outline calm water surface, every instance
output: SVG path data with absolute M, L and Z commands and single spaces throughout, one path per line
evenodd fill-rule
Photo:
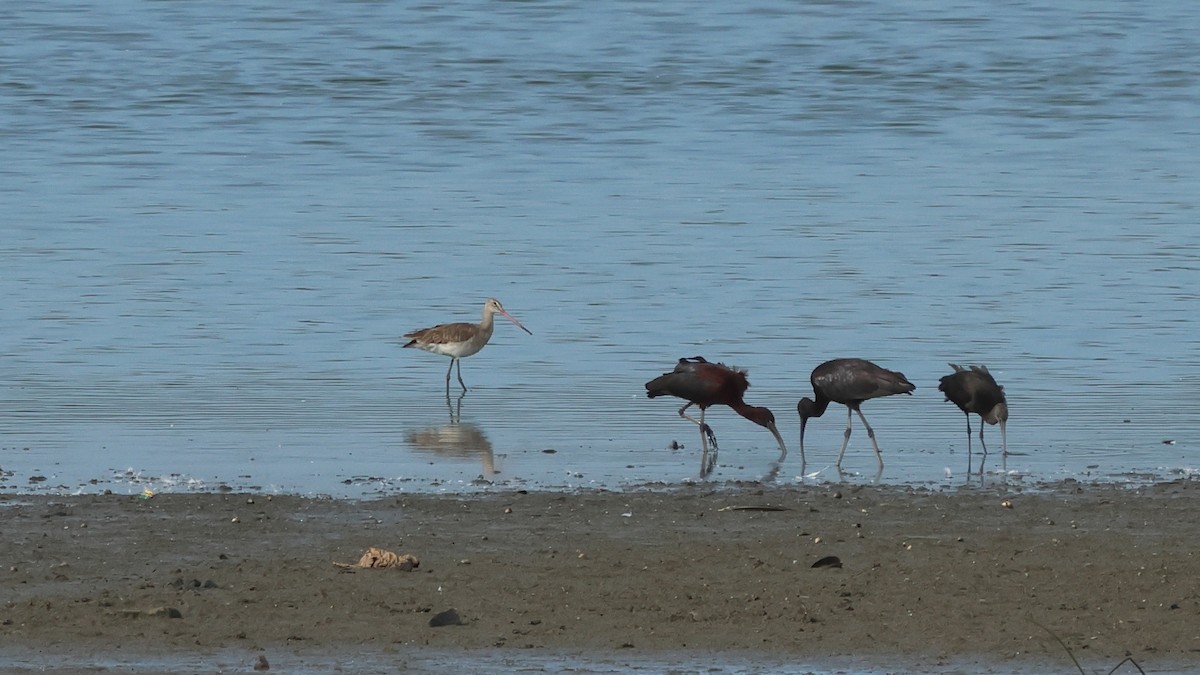
M 685 3 L 307 3 L 9 2 L 0 7 L 0 207 L 0 447 L 0 490 L 210 489 L 222 484 L 303 493 L 367 495 L 382 491 L 487 489 L 477 476 L 507 486 L 562 488 L 695 480 L 699 436 L 669 399 L 646 400 L 642 384 L 684 356 L 701 355 L 750 369 L 749 402 L 773 408 L 792 451 L 777 481 L 830 480 L 846 417 L 838 406 L 810 425 L 808 478 L 800 474 L 796 406 L 817 363 L 857 355 L 904 372 L 918 387 L 915 394 L 865 404 L 887 460 L 884 483 L 960 484 L 967 464 L 964 416 L 935 391 L 950 362 L 987 364 L 1010 395 L 1009 480 L 1163 478 L 1196 470 L 1200 359 L 1200 6 L 1190 2 L 939 3 L 827 2 Z M 450 320 L 476 320 L 486 297 L 497 296 L 535 335 L 501 321 L 490 346 L 462 366 L 470 394 L 444 396 L 445 358 L 400 348 L 402 332 Z M 715 480 L 761 478 L 778 454 L 770 435 L 723 408 L 708 415 L 723 448 Z M 852 480 L 872 480 L 876 461 L 858 425 L 844 464 Z

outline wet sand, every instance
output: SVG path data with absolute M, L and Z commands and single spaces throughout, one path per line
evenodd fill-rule
M 244 653 L 247 672 L 258 654 L 278 658 L 307 650 L 333 654 L 383 650 L 396 655 L 445 650 L 587 652 L 659 659 L 672 653 L 723 653 L 808 661 L 847 658 L 933 670 L 967 659 L 1002 671 L 1032 668 L 1075 673 L 1067 648 L 1085 667 L 1106 672 L 1130 655 L 1146 670 L 1183 670 L 1200 659 L 1200 481 L 1188 480 L 1136 488 L 1068 482 L 1032 489 L 993 487 L 947 491 L 875 486 L 766 487 L 754 484 L 684 486 L 679 489 L 470 495 L 405 495 L 370 501 L 236 494 L 48 496 L 1 495 L 0 656 L 17 653 L 78 659 L 116 650 L 161 654 Z M 339 570 L 333 562 L 353 562 L 371 545 L 419 557 L 417 570 Z M 430 627 L 430 618 L 453 607 L 462 625 Z M 813 566 L 832 555 L 842 566 Z

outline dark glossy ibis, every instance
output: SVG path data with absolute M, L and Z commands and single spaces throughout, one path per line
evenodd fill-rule
M 705 410 L 712 405 L 726 405 L 745 418 L 768 429 L 774 436 L 781 448 L 780 465 L 786 456 L 786 446 L 777 429 L 774 416 L 770 410 L 764 407 L 750 406 L 743 401 L 744 394 L 749 386 L 746 371 L 729 367 L 720 363 L 710 363 L 702 357 L 680 358 L 673 371 L 662 375 L 646 383 L 647 395 L 651 398 L 667 395 L 673 396 L 689 401 L 678 410 L 680 416 L 691 421 L 699 426 L 703 451 L 701 471 L 701 477 L 707 476 L 715 464 L 715 437 L 713 460 L 709 462 L 708 439 L 712 432 L 704 422 Z M 693 404 L 700 408 L 700 416 L 698 420 L 686 414 L 686 410 Z
M 1005 393 L 1002 386 L 998 384 L 985 366 L 973 366 L 965 367 L 951 363 L 950 367 L 955 371 L 951 374 L 940 378 L 938 389 L 945 394 L 945 399 L 955 404 L 967 417 L 968 455 L 971 451 L 971 437 L 970 416 L 973 412 L 981 417 L 979 436 L 985 457 L 987 452 L 984 436 L 984 422 L 993 425 L 999 424 L 1002 436 L 1002 455 L 1007 455 L 1006 440 L 1006 424 L 1008 417 L 1008 410 Z M 980 469 L 982 473 L 983 465 L 981 461 Z
M 457 380 L 465 393 L 467 389 L 461 377 L 461 367 L 460 360 L 478 352 L 490 341 L 494 328 L 494 314 L 499 313 L 507 318 L 524 331 L 533 334 L 505 310 L 498 300 L 489 297 L 483 308 L 482 321 L 478 324 L 464 322 L 443 324 L 407 333 L 403 336 L 411 340 L 402 347 L 413 348 L 451 357 L 451 361 L 446 376 L 446 390 L 448 395 L 451 370 L 458 364 Z
M 903 374 L 885 369 L 867 360 L 854 358 L 829 360 L 813 369 L 810 378 L 816 400 L 802 397 L 797 407 L 801 420 L 801 458 L 804 463 L 804 433 L 808 419 L 822 416 L 831 402 L 847 405 L 848 411 L 847 425 L 836 465 L 840 470 L 843 457 L 851 435 L 851 425 L 853 413 L 857 412 L 873 445 L 881 471 L 883 466 L 882 456 L 872 428 L 861 411 L 860 406 L 864 401 L 874 398 L 896 394 L 910 394 L 916 387 Z

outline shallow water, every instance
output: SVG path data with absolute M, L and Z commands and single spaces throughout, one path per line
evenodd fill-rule
M 1197 467 L 1195 402 L 1200 395 L 1198 180 L 1200 9 L 1193 3 L 929 4 L 760 2 L 737 9 L 689 3 L 397 5 L 355 1 L 302 8 L 274 0 L 220 8 L 184 3 L 39 3 L 17 0 L 0 7 L 0 130 L 4 146 L 0 271 L 0 487 L 6 490 L 209 489 L 222 485 L 321 494 L 487 489 L 476 478 L 524 487 L 615 486 L 696 479 L 699 437 L 671 400 L 645 400 L 642 384 L 684 356 L 702 355 L 750 369 L 749 402 L 773 408 L 792 452 L 777 481 L 831 480 L 845 416 L 838 406 L 809 426 L 807 478 L 799 466 L 797 404 L 813 366 L 833 356 L 863 356 L 908 375 L 917 393 L 864 405 L 885 454 L 884 483 L 959 483 L 966 480 L 964 417 L 935 390 L 949 363 L 986 363 L 1010 395 L 1008 479 L 1140 479 L 1192 472 Z M 535 335 L 500 321 L 491 345 L 463 363 L 468 396 L 444 395 L 445 358 L 400 348 L 402 332 L 450 320 L 477 320 L 485 297 L 497 296 Z M 759 479 L 778 454 L 770 435 L 723 408 L 708 415 L 722 446 L 715 480 Z M 876 461 L 858 424 L 844 465 L 854 479 L 873 480 Z
M 447 651 L 399 646 L 385 650 L 357 650 L 352 654 L 321 653 L 312 650 L 287 653 L 267 652 L 270 669 L 292 673 L 393 672 L 398 669 L 411 673 L 439 673 L 452 666 L 456 672 L 467 674 L 505 672 L 622 674 L 700 672 L 727 675 L 749 675 L 790 672 L 818 675 L 846 674 L 871 675 L 899 672 L 918 672 L 934 674 L 972 673 L 1008 673 L 1035 666 L 1029 661 L 999 665 L 968 659 L 942 659 L 932 662 L 895 658 L 884 664 L 854 657 L 808 661 L 755 654 L 712 653 L 697 649 L 684 653 L 663 653 L 645 654 L 634 650 L 624 653 L 561 652 L 539 649 Z M 81 658 L 0 651 L 0 657 L 14 674 L 39 672 L 76 673 L 125 672 L 129 673 L 188 672 L 249 672 L 259 654 L 251 649 L 167 655 L 93 655 Z M 1185 673 L 1184 669 L 1170 670 L 1171 664 L 1155 664 L 1154 673 Z

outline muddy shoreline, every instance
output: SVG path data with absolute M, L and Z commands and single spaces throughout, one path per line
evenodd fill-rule
M 1083 664 L 1106 671 L 1130 655 L 1149 671 L 1200 662 L 1200 481 L 1186 479 L 1135 488 L 1069 481 L 1028 491 L 1001 487 L 947 490 L 878 486 L 769 487 L 758 485 L 692 485 L 666 491 L 503 492 L 467 495 L 404 495 L 366 501 L 243 494 L 160 494 L 148 499 L 119 495 L 0 495 L 4 596 L 0 603 L 0 649 L 63 656 L 124 648 L 166 654 L 217 650 L 271 655 L 306 650 L 544 650 L 656 655 L 698 650 L 779 658 L 902 659 L 918 668 L 974 658 L 989 664 L 1052 664 L 1059 673 L 1075 670 L 1057 636 Z M 354 562 L 371 545 L 418 557 L 415 570 L 340 570 L 333 562 Z M 431 628 L 430 618 L 453 607 L 462 624 Z M 833 557 L 841 566 L 814 564 Z

